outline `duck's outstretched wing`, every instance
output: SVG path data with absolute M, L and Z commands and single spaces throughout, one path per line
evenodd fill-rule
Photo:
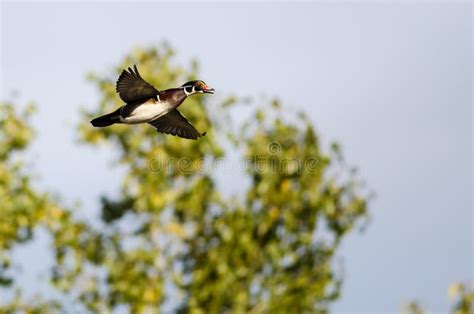
M 156 97 L 159 95 L 159 91 L 155 87 L 144 80 L 139 73 L 135 64 L 134 69 L 128 68 L 128 70 L 123 70 L 116 84 L 116 90 L 119 94 L 120 98 L 127 103 L 135 103 L 148 100 Z
M 177 136 L 188 139 L 197 139 L 205 134 L 199 133 L 194 126 L 189 123 L 188 121 L 178 110 L 174 109 L 167 114 L 157 119 L 148 123 L 156 128 L 158 132 L 160 132 Z

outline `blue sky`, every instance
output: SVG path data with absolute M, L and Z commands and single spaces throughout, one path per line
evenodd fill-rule
M 193 57 L 200 59 L 202 78 L 224 95 L 234 93 L 244 96 L 278 96 L 290 110 L 306 110 L 326 144 L 335 139 L 342 144 L 346 159 L 359 167 L 361 175 L 378 195 L 371 205 L 373 221 L 365 233 L 351 235 L 344 243 L 339 255 L 344 259 L 346 276 L 342 299 L 333 306 L 334 312 L 398 312 L 403 302 L 416 297 L 433 312 L 446 312 L 449 304 L 446 292 L 450 282 L 473 280 L 472 149 L 472 6 L 470 2 L 388 1 L 338 1 L 334 2 L 264 3 L 106 3 L 1 3 L 1 99 L 15 99 L 21 104 L 33 99 L 40 108 L 33 125 L 38 131 L 38 137 L 30 152 L 30 158 L 35 161 L 41 187 L 57 191 L 69 204 L 80 199 L 84 211 L 97 211 L 99 195 L 116 193 L 121 171 L 111 166 L 112 154 L 105 149 L 98 152 L 78 144 L 75 128 L 79 118 L 78 107 L 95 108 L 98 97 L 94 87 L 86 82 L 85 75 L 89 70 L 105 72 L 136 45 L 151 45 L 167 39 L 178 52 L 177 60 L 185 64 Z M 42 243 L 20 249 L 17 259 L 25 261 L 41 253 Z M 24 274 L 21 282 L 35 287 L 36 278 L 43 268 L 39 265 Z

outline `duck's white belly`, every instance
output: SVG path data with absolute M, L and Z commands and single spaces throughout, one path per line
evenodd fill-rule
M 168 113 L 172 108 L 168 103 L 162 102 L 156 102 L 151 100 L 140 105 L 135 108 L 124 117 L 122 115 L 122 123 L 129 124 L 147 123 L 160 117 Z

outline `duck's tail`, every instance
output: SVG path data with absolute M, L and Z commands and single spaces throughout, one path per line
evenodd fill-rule
M 115 123 L 119 123 L 120 121 L 120 109 L 119 109 L 114 112 L 101 116 L 90 121 L 93 126 L 96 127 L 104 127 L 109 126 Z

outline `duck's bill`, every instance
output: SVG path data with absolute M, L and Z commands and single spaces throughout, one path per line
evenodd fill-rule
M 215 90 L 214 88 L 206 88 L 204 91 L 204 93 L 207 93 L 214 94 Z

